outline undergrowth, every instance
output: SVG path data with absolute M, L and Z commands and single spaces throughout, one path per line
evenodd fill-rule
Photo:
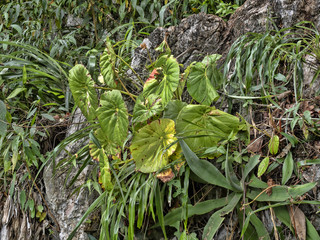
M 270 31 L 263 34 L 250 33 L 240 38 L 233 44 L 225 61 L 224 69 L 218 69 L 216 63 L 220 55 L 209 55 L 200 62 L 193 63 L 182 72 L 179 64 L 172 54 L 165 40 L 159 47 L 160 55 L 150 68 L 149 78 L 144 82 L 143 76 L 137 76 L 143 86 L 143 91 L 138 86 L 133 92 L 128 90 L 125 74 L 129 67 L 130 54 L 140 42 L 139 36 L 148 34 L 153 27 L 176 23 L 189 12 L 211 12 L 213 8 L 224 17 L 232 13 L 241 2 L 203 1 L 145 1 L 117 1 L 119 11 L 100 2 L 81 3 L 70 1 L 68 11 L 86 14 L 83 20 L 94 19 L 92 25 L 81 24 L 66 32 L 62 31 L 67 14 L 61 7 L 67 1 L 55 1 L 49 4 L 33 1 L 42 7 L 39 11 L 40 20 L 24 20 L 21 26 L 17 23 L 29 10 L 30 2 L 3 5 L 4 13 L 0 20 L 2 47 L 8 54 L 1 54 L 0 77 L 1 94 L 0 99 L 0 158 L 1 168 L 0 177 L 4 187 L 10 187 L 8 194 L 18 199 L 23 209 L 41 221 L 47 216 L 42 206 L 47 202 L 35 203 L 31 197 L 32 187 L 15 195 L 14 190 L 18 169 L 27 169 L 22 179 L 30 178 L 30 185 L 37 184 L 33 171 L 40 173 L 44 166 L 68 144 L 86 136 L 90 141 L 80 154 L 91 157 L 90 161 L 83 161 L 75 156 L 57 164 L 56 168 L 67 163 L 81 165 L 79 172 L 88 164 L 97 166 L 99 176 L 87 181 L 86 188 L 94 187 L 99 194 L 68 239 L 72 239 L 78 228 L 93 211 L 100 209 L 100 239 L 132 239 L 136 236 L 151 238 L 150 232 L 160 228 L 165 239 L 174 235 L 181 239 L 213 239 L 223 224 L 230 226 L 229 237 L 236 239 L 286 239 L 280 232 L 286 228 L 301 239 L 319 239 L 319 234 L 302 211 L 303 205 L 316 205 L 320 203 L 312 191 L 318 183 L 311 181 L 307 182 L 303 172 L 319 162 L 319 105 L 314 99 L 305 99 L 303 91 L 303 67 L 307 55 L 319 60 L 319 32 L 304 21 L 293 28 Z M 73 103 L 69 96 L 71 90 L 76 108 L 80 108 L 89 125 L 82 133 L 53 143 L 45 152 L 40 144 L 46 142 L 50 136 L 49 125 L 64 128 L 68 126 L 68 119 Z M 112 34 L 119 32 L 124 34 L 125 41 L 118 43 L 116 48 L 107 37 L 104 53 L 100 51 L 106 35 L 99 24 L 110 13 L 116 13 Z M 42 28 L 52 28 L 44 13 L 54 16 L 59 39 L 50 43 Z M 89 36 L 90 46 L 78 48 L 71 52 L 67 50 L 81 40 L 76 38 L 83 31 Z M 272 220 L 273 229 L 268 229 L 262 221 L 261 212 L 269 215 Z M 222 105 L 228 101 L 229 113 L 216 109 L 214 105 Z M 186 90 L 191 97 L 192 102 L 183 102 L 181 96 Z M 87 66 L 77 64 L 68 72 L 78 55 Z M 233 116 L 235 103 L 242 106 L 241 112 Z M 311 152 L 305 156 L 299 155 L 300 148 Z M 318 64 L 314 62 L 316 80 L 319 73 Z M 44 48 L 49 54 L 39 51 L 39 47 Z M 54 59 L 66 59 L 66 63 Z M 90 50 L 85 57 L 83 51 Z M 258 112 L 255 117 L 249 113 Z M 12 29 L 18 33 L 12 35 Z
M 269 32 L 265 34 L 248 34 L 234 43 L 227 58 L 223 75 L 215 64 L 220 55 L 211 55 L 204 58 L 202 62 L 194 62 L 182 73 L 166 42 L 162 43 L 158 49 L 162 53 L 152 66 L 152 71 L 138 97 L 126 90 L 117 69 L 117 57 L 108 39 L 106 49 L 100 59 L 101 75 L 98 82 L 93 80 L 84 66 L 78 64 L 70 70 L 69 84 L 76 103 L 94 128 L 90 133 L 90 155 L 100 166 L 101 195 L 92 205 L 69 238 L 73 237 L 77 228 L 94 209 L 101 207 L 101 226 L 100 239 L 116 239 L 121 236 L 127 239 L 133 239 L 137 231 L 148 237 L 148 229 L 158 227 L 162 228 L 163 236 L 167 239 L 168 226 L 175 228 L 174 235 L 181 239 L 212 239 L 224 222 L 236 229 L 228 233 L 232 238 L 259 239 L 283 238 L 281 231 L 286 227 L 303 239 L 320 239 L 317 231 L 300 209 L 303 204 L 320 204 L 310 191 L 316 186 L 316 182 L 305 182 L 301 171 L 306 167 L 320 162 L 318 158 L 296 161 L 298 153 L 294 150 L 309 140 L 318 138 L 319 118 L 316 112 L 306 111 L 301 112 L 300 104 L 303 100 L 301 65 L 306 54 L 316 46 L 304 36 L 316 38 L 317 32 L 301 24 L 295 28 Z M 253 118 L 248 122 L 240 115 L 234 116 L 219 110 L 211 105 L 219 99 L 220 88 L 226 98 L 242 100 L 245 107 L 256 103 L 267 107 L 265 111 L 268 121 L 259 123 Z M 202 215 L 207 219 L 201 229 L 196 230 L 188 224 L 194 215 Z M 262 211 L 267 212 L 273 220 L 273 230 L 267 229 L 259 216 Z M 288 101 L 294 100 L 291 109 L 281 105 L 278 96 L 285 91 L 293 91 L 286 96 Z M 134 103 L 133 113 L 129 112 L 121 94 L 130 96 Z M 190 183 L 210 187 L 210 194 L 190 187 Z M 181 101 L 181 94 L 186 90 L 191 95 L 193 104 Z M 308 35 L 302 35 L 301 30 L 309 30 Z M 230 63 L 235 63 L 234 71 Z M 298 134 L 301 128 L 304 135 Z M 300 220 L 306 224 L 300 225 Z

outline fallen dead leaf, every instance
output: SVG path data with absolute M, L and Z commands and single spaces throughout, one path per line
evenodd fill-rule
M 157 178 L 161 180 L 161 181 L 165 183 L 171 181 L 175 176 L 174 172 L 173 172 L 172 168 L 168 168 L 170 169 L 167 169 L 156 175 Z M 176 172 L 180 172 L 179 171 L 181 167 L 184 163 L 185 162 L 180 162 L 182 163 L 179 163 L 175 165 L 174 166 L 174 167 L 176 171 Z
M 261 151 L 262 146 L 263 142 L 263 138 L 261 137 L 258 138 L 253 140 L 252 140 L 248 146 L 247 147 L 247 151 L 250 152 L 256 153 Z
M 278 154 L 276 158 L 282 158 L 286 156 L 290 150 L 292 146 L 290 142 L 285 148 L 283 148 L 282 152 L 279 154 Z
M 287 208 L 289 208 L 289 213 L 291 221 L 291 223 L 293 226 L 297 235 L 299 240 L 306 240 L 306 222 L 304 213 L 297 207 L 297 206 L 293 205 Z
M 267 182 L 268 186 L 269 188 L 270 186 L 270 188 L 266 190 L 266 193 L 269 197 L 272 193 L 272 187 L 271 186 L 275 185 L 275 183 L 272 178 L 269 178 Z
M 161 181 L 165 183 L 168 182 L 173 179 L 175 175 L 174 174 L 171 168 L 170 168 L 168 169 L 167 169 L 158 174 L 157 173 L 157 178 L 161 180 Z
M 290 89 L 289 91 L 284 92 L 278 95 L 277 96 L 278 100 L 280 100 L 290 95 L 291 93 Z

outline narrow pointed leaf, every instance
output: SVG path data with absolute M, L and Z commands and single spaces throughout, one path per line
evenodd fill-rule
M 194 215 L 202 215 L 207 213 L 213 210 L 221 207 L 226 205 L 228 203 L 227 198 L 221 198 L 217 199 L 209 200 L 198 203 L 194 205 L 188 204 L 188 218 Z M 182 218 L 182 211 L 183 211 L 182 207 L 181 207 L 171 210 L 164 218 L 165 225 L 172 225 L 176 223 L 177 221 L 181 221 L 185 219 Z M 158 224 L 154 225 L 158 227 Z
M 317 183 L 308 183 L 306 184 L 289 187 L 285 186 L 274 186 L 272 189 L 272 193 L 270 196 L 264 192 L 264 193 L 260 194 L 262 190 L 261 189 L 257 190 L 252 190 L 247 193 L 247 197 L 251 199 L 255 199 L 255 201 L 271 201 L 280 202 L 288 200 L 293 198 L 294 199 L 302 195 L 310 190 L 317 185 L 315 184 Z M 259 195 L 258 199 L 256 197 Z
M 229 157 L 225 162 L 225 172 L 226 178 L 228 182 L 233 188 L 234 191 L 237 192 L 242 192 L 243 190 L 241 186 L 240 187 L 240 182 L 236 175 L 232 166 L 232 163 Z
M 291 152 L 289 152 L 286 157 L 284 161 L 283 167 L 282 170 L 282 185 L 286 184 L 287 182 L 291 177 L 293 171 L 294 163 L 293 157 Z
M 300 196 L 312 189 L 317 185 L 317 182 L 311 182 L 313 183 L 308 183 L 300 185 L 296 185 L 294 186 L 288 187 L 288 192 L 291 198 L 296 198 Z
M 254 227 L 259 237 L 259 239 L 270 240 L 270 237 L 268 232 L 261 220 L 254 214 L 253 213 L 250 217 L 250 221 L 251 223 Z M 246 214 L 253 210 L 249 207 L 251 206 L 246 206 L 246 210 L 245 208 Z
M 248 175 L 254 168 L 259 162 L 260 155 L 254 155 L 254 156 L 250 158 L 248 162 L 245 166 L 242 178 L 242 181 L 246 180 L 245 179 Z
M 8 99 L 14 98 L 15 97 L 22 92 L 26 91 L 28 89 L 26 88 L 17 88 L 13 90 L 7 98 Z
M 223 216 L 231 212 L 235 208 L 242 196 L 242 194 L 235 194 L 232 198 L 230 197 L 227 198 L 230 199 L 228 205 L 216 212 L 211 216 L 206 225 L 203 232 L 203 240 L 211 240 L 220 227 L 222 223 L 225 218 Z
M 7 113 L 6 106 L 3 101 L 0 100 L 0 136 L 2 136 L 6 134 L 7 128 L 6 113 Z
M 189 147 L 185 142 L 184 140 L 180 140 L 180 145 L 182 149 L 184 155 L 191 170 L 200 178 L 206 182 L 210 183 L 211 184 L 223 187 L 228 189 L 233 190 L 233 188 L 228 182 L 221 172 L 212 164 L 208 161 L 199 159 L 196 155 Z

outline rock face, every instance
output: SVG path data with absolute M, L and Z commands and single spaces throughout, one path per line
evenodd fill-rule
M 145 65 L 150 64 L 149 57 L 156 57 L 154 49 L 166 38 L 173 54 L 184 67 L 188 66 L 191 62 L 200 60 L 206 55 L 216 53 L 221 54 L 225 56 L 233 42 L 240 36 L 248 32 L 255 32 L 260 33 L 275 27 L 280 28 L 290 27 L 302 21 L 312 21 L 319 30 L 320 24 L 320 2 L 315 0 L 255 0 L 247 0 L 231 17 L 228 22 L 223 21 L 222 19 L 216 16 L 207 14 L 201 14 L 193 15 L 185 19 L 177 26 L 166 28 L 158 28 L 145 39 L 143 43 L 147 43 L 147 49 L 137 48 L 132 61 L 132 66 L 137 73 L 144 74 L 146 80 Z
M 75 227 L 85 212 L 93 201 L 92 197 L 90 198 L 87 190 L 83 187 L 79 193 L 73 194 L 73 191 L 78 187 L 85 183 L 90 172 L 89 166 L 83 169 L 74 185 L 70 188 L 66 188 L 71 179 L 76 175 L 81 166 L 74 168 L 69 176 L 69 165 L 65 168 L 60 168 L 54 175 L 52 169 L 51 163 L 45 170 L 44 175 L 44 180 L 46 191 L 46 197 L 50 210 L 54 215 L 59 225 L 60 231 L 55 233 L 55 239 L 67 239 L 69 235 Z M 74 154 L 83 146 L 88 143 L 88 139 L 83 139 L 71 144 L 66 147 L 66 150 L 61 152 L 54 161 L 57 163 L 62 160 L 68 158 L 70 154 Z M 71 126 L 67 131 L 67 137 L 78 131 L 83 127 L 82 123 L 86 121 L 85 117 L 81 114 L 81 112 L 79 108 L 75 113 Z M 75 239 L 83 240 L 88 239 L 87 235 L 84 231 L 84 226 L 81 226 Z M 69 181 L 65 182 L 68 176 Z

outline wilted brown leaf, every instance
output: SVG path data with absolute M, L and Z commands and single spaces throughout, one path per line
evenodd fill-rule
M 289 207 L 289 213 L 291 221 L 291 225 L 292 224 L 294 228 L 299 240 L 306 240 L 306 222 L 304 213 L 297 207 L 297 206 L 293 205 Z
M 167 169 L 156 175 L 157 178 L 161 180 L 161 181 L 165 183 L 171 181 L 175 176 L 174 172 L 173 172 L 172 168 L 168 168 L 170 169 Z M 179 172 L 179 171 L 181 167 L 184 163 L 185 162 L 181 162 L 181 163 L 176 164 L 174 167 L 177 172 Z
M 286 91 L 278 95 L 277 96 L 278 100 L 280 100 L 290 95 L 291 95 L 291 91 L 289 90 L 287 91 Z
M 157 173 L 157 178 L 161 180 L 161 181 L 165 183 L 168 182 L 173 179 L 175 175 L 174 174 L 171 168 L 170 168 L 168 169 L 167 169 L 158 174 Z
M 262 143 L 263 143 L 263 139 L 264 138 L 260 137 L 258 138 L 257 138 L 251 141 L 249 145 L 247 147 L 247 151 L 250 152 L 256 153 L 261 151 Z
M 272 193 L 272 187 L 271 186 L 275 185 L 275 183 L 272 178 L 269 178 L 267 182 L 268 186 L 269 188 L 270 186 L 270 188 L 266 190 L 266 193 L 269 197 Z
M 290 150 L 292 146 L 290 142 L 285 148 L 283 148 L 282 152 L 279 154 L 278 154 L 276 158 L 282 158 L 286 156 Z

